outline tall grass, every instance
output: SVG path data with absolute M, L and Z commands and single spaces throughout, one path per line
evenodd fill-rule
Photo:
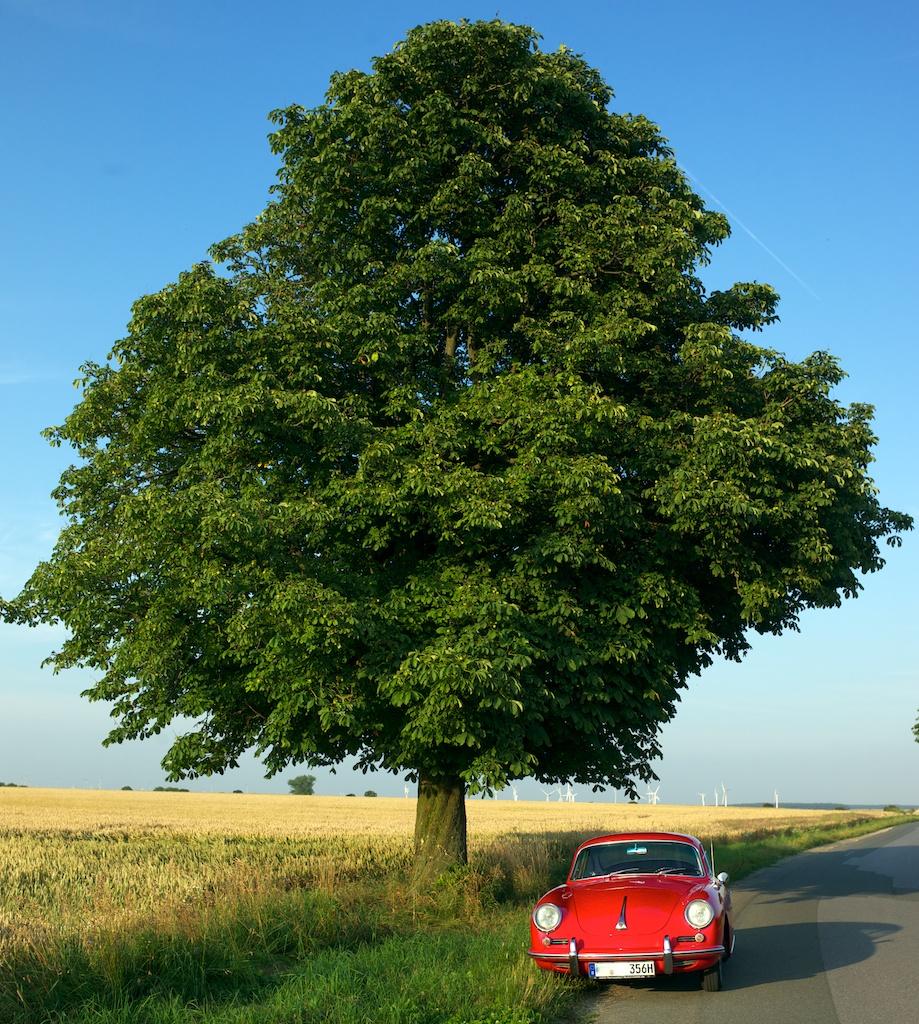
M 527 906 L 546 882 L 524 859 L 523 884 L 526 894 L 516 893 L 514 873 L 494 860 L 457 873 L 423 898 L 413 894 L 396 878 L 378 876 L 324 888 L 317 881 L 286 889 L 240 876 L 209 899 L 166 903 L 162 910 L 126 918 L 122 914 L 81 931 L 49 924 L 6 945 L 0 970 L 0 1019 L 7 1021 L 180 1021 L 185 1022 L 314 1020 L 356 1024 L 370 1021 L 406 1024 L 479 1019 L 524 1024 L 554 1017 L 575 995 L 538 974 L 525 959 Z
M 578 997 L 580 986 L 538 972 L 524 956 L 530 905 L 541 893 L 564 878 L 572 850 L 586 834 L 626 827 L 622 810 L 599 804 L 551 821 L 552 828 L 532 828 L 546 808 L 505 803 L 503 830 L 495 805 L 471 805 L 471 864 L 421 896 L 405 886 L 410 850 L 408 802 L 344 801 L 351 818 L 339 818 L 336 802 L 288 797 L 282 805 L 246 797 L 242 805 L 205 797 L 180 805 L 188 796 L 137 794 L 115 799 L 74 798 L 69 814 L 66 798 L 32 796 L 28 806 L 20 790 L 14 801 L 0 804 L 0 998 L 1 1024 L 110 1022 L 114 1024 L 213 1024 L 232 1022 L 327 1021 L 331 1024 L 496 1024 L 535 1024 L 558 1019 Z M 748 813 L 708 818 L 709 832 L 719 835 L 715 859 L 735 877 L 767 856 L 834 836 L 854 815 L 764 817 Z M 653 827 L 681 827 L 678 809 L 647 808 L 662 820 Z M 289 816 L 279 827 L 274 810 Z
M 525 957 L 529 904 L 565 870 L 573 838 L 522 834 L 480 843 L 471 866 L 445 879 L 434 891 L 418 896 L 405 885 L 411 841 L 406 837 L 255 838 L 149 832 L 99 835 L 69 832 L 19 831 L 5 834 L 0 849 L 0 893 L 6 894 L 0 924 L 0 1020 L 7 1022 L 65 1021 L 77 1024 L 93 1021 L 187 1022 L 316 1020 L 342 1023 L 438 1024 L 470 1020 L 522 1024 L 555 1018 L 576 995 L 533 969 Z

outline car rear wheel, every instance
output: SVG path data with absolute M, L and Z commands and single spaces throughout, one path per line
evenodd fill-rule
M 711 968 L 705 969 L 702 973 L 702 987 L 705 991 L 714 992 L 719 992 L 722 988 L 722 965 L 720 959 L 717 964 Z

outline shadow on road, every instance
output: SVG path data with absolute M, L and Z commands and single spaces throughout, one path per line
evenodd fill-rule
M 902 845 L 899 839 L 891 843 L 890 833 L 886 832 L 813 850 L 757 872 L 734 887 L 738 898 L 747 890 L 755 890 L 762 894 L 773 894 L 777 900 L 784 902 L 862 895 L 907 895 L 919 893 L 919 859 L 916 855 L 916 847 L 908 841 L 918 826 L 902 826 Z M 793 876 L 793 885 L 788 884 Z
M 747 928 L 738 933 L 738 942 L 735 955 L 725 967 L 725 986 L 733 989 L 815 977 L 830 969 L 845 967 L 869 959 L 875 952 L 876 946 L 901 930 L 898 926 L 868 921 L 850 921 L 820 925 L 821 934 L 832 940 L 830 946 L 834 951 L 833 963 L 827 963 L 815 922 L 808 921 L 795 924 L 781 924 Z
M 817 920 L 820 902 L 863 897 L 894 897 L 919 893 L 919 860 L 915 844 L 916 826 L 907 826 L 892 839 L 890 831 L 810 851 L 755 873 L 734 887 L 737 951 L 726 972 L 726 985 L 740 988 L 816 977 L 832 969 L 850 966 L 871 959 L 880 944 L 888 941 L 902 928 L 888 922 L 865 919 L 850 905 L 851 920 Z

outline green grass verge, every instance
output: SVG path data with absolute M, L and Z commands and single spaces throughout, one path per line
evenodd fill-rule
M 586 986 L 536 969 L 525 956 L 530 908 L 535 898 L 564 877 L 577 836 L 559 836 L 545 842 L 535 865 L 525 836 L 485 855 L 469 868 L 446 880 L 424 900 L 411 895 L 398 880 L 379 878 L 344 884 L 332 891 L 305 889 L 220 900 L 85 941 L 85 937 L 44 932 L 40 942 L 4 950 L 0 964 L 0 1023 L 5 1024 L 275 1024 L 290 1022 L 353 1024 L 551 1024 L 572 1013 Z M 790 829 L 782 834 L 750 834 L 737 843 L 715 843 L 716 868 L 728 871 L 735 881 L 752 871 L 814 846 L 916 819 L 894 815 L 848 827 Z

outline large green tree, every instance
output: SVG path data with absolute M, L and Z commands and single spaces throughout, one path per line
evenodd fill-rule
M 420 880 L 465 857 L 464 795 L 523 777 L 630 788 L 651 774 L 661 725 L 673 716 L 681 687 L 717 656 L 740 657 L 752 632 L 793 629 L 804 608 L 833 606 L 860 589 L 859 574 L 880 568 L 879 542 L 910 526 L 908 517 L 880 507 L 867 472 L 873 440 L 868 406 L 842 407 L 830 394 L 843 372 L 826 352 L 795 363 L 749 339 L 774 319 L 777 295 L 762 283 L 707 294 L 697 272 L 730 229 L 691 189 L 653 123 L 609 110 L 611 92 L 597 72 L 571 51 L 542 52 L 532 29 L 495 22 L 423 25 L 366 73 L 335 74 L 324 106 L 279 110 L 271 142 L 282 163 L 272 200 L 256 221 L 211 251 L 222 272 L 202 263 L 135 305 L 129 330 L 106 365 L 86 365 L 80 403 L 50 440 L 75 447 L 78 458 L 55 492 L 68 521 L 52 554 L 3 612 L 12 622 L 64 622 L 69 636 L 50 660 L 58 668 L 85 665 L 99 673 L 87 696 L 113 703 L 112 743 L 181 728 L 164 761 L 172 779 L 224 771 L 252 747 L 272 773 L 292 764 L 332 765 L 351 755 L 364 767 L 412 772 L 420 783 L 415 865 Z

